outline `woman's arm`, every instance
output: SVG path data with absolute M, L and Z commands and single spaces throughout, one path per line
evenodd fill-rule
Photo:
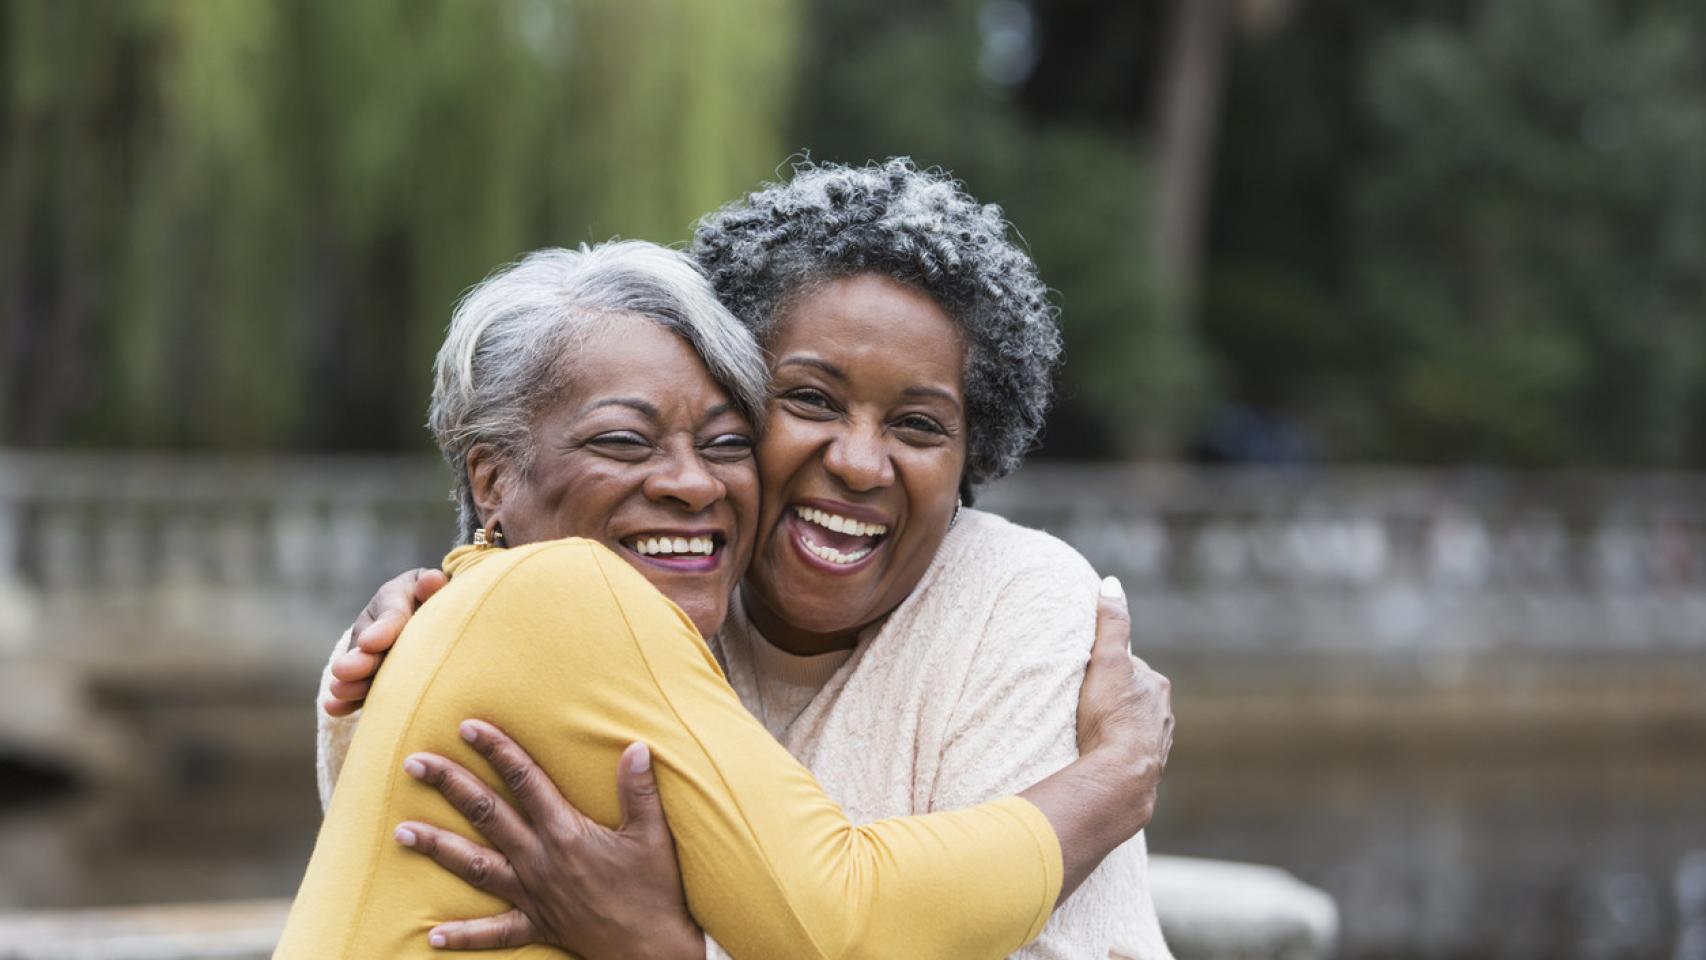
M 1022 551 L 1027 560 L 997 592 L 975 654 L 969 658 L 934 779 L 929 809 L 953 809 L 1004 795 L 1080 757 L 1107 756 L 1116 770 L 1122 767 L 1116 752 L 1094 750 L 1089 738 L 1101 736 L 1081 711 L 1074 711 L 1082 687 L 1107 674 L 1093 668 L 1098 663 L 1129 662 L 1129 620 L 1117 581 L 1100 592 L 1094 571 L 1065 544 L 1039 537 Z M 1142 836 L 1126 844 L 1149 821 L 1173 731 L 1167 680 L 1144 667 L 1136 677 L 1149 692 L 1115 715 L 1128 729 L 1114 740 L 1130 745 L 1122 776 L 1097 777 L 1087 768 L 1075 787 L 1066 787 L 1067 799 L 1120 816 L 1113 820 L 1090 818 L 1079 821 L 1094 828 L 1124 830 L 1088 839 L 1108 856 L 1077 892 L 1060 906 L 1040 936 L 1018 954 L 1027 960 L 1107 955 L 1111 947 L 1123 947 L 1148 960 L 1167 957 L 1147 887 L 1147 859 Z M 1074 848 L 1073 835 L 1062 833 L 1062 851 Z
M 1116 577 L 1102 580 L 1095 625 L 1095 640 L 1080 684 L 1074 728 L 1078 756 L 1055 774 L 1020 792 L 1048 815 L 1062 847 L 1064 875 L 1060 900 L 1063 904 L 1112 852 L 1141 832 L 1153 816 L 1158 788 L 1172 744 L 1174 723 L 1170 702 L 1170 681 L 1130 653 L 1130 621 L 1124 594 Z M 996 692 L 1009 694 L 1019 716 L 1005 718 L 992 712 L 976 724 L 997 738 L 1007 719 L 1020 721 L 1057 707 L 1053 704 L 1035 702 L 1023 683 L 1008 680 Z M 954 777 L 962 755 L 977 737 L 956 737 L 943 761 L 944 777 Z M 1009 755 L 1005 765 L 1020 769 L 1030 762 L 1009 740 L 1004 751 L 999 741 L 990 746 Z M 1002 768 L 1002 761 L 991 761 L 985 766 Z
M 1130 622 L 1116 580 L 1102 593 L 1096 617 L 1097 640 L 1077 709 L 1082 758 L 1021 793 L 1047 815 L 1060 841 L 1065 877 L 1059 898 L 1062 902 L 1108 853 L 1147 824 L 1171 734 L 1172 720 L 1165 678 L 1128 659 Z M 652 864 L 665 857 L 673 864 L 674 849 L 665 833 L 661 850 L 644 836 L 624 838 L 581 817 L 564 803 L 555 820 L 582 823 L 566 836 L 551 837 L 529 830 L 525 835 L 487 836 L 502 852 L 496 856 L 483 848 L 479 865 L 519 858 L 519 870 L 543 890 L 534 909 L 564 913 L 575 909 L 614 930 L 609 920 L 627 915 L 626 907 L 635 900 L 668 893 L 645 881 Z M 539 931 L 524 915 L 512 912 L 501 917 L 445 925 L 451 947 L 490 947 L 545 936 L 546 942 L 565 943 Z M 363 614 L 366 621 L 403 624 L 418 604 L 411 590 L 391 589 L 415 574 L 407 574 L 385 586 Z M 473 855 L 450 834 L 451 848 L 439 855 L 434 848 L 441 830 L 415 824 L 429 849 L 443 865 L 469 880 L 465 867 Z M 503 767 L 490 755 L 501 776 L 524 775 L 531 761 L 517 748 L 525 766 Z M 573 871 L 553 870 L 550 856 L 536 864 L 542 850 L 555 850 L 561 863 L 574 863 Z M 614 864 L 612 850 L 627 859 L 604 870 L 585 867 L 589 859 Z M 442 790 L 445 766 L 434 763 L 431 770 Z M 673 869 L 665 888 L 680 890 Z M 473 778 L 454 764 L 447 764 L 460 777 Z M 502 797 L 479 798 L 488 808 Z M 631 928 L 628 937 L 656 931 Z M 383 642 L 389 648 L 394 631 Z
M 797 762 L 741 706 L 689 621 L 622 560 L 591 543 L 571 541 L 504 551 L 457 575 L 462 586 L 423 609 L 377 679 L 278 956 L 397 956 L 425 950 L 427 931 L 444 920 L 499 912 L 502 903 L 422 866 L 390 838 L 400 821 L 460 822 L 442 796 L 403 774 L 403 759 L 419 752 L 472 759 L 470 748 L 453 734 L 462 718 L 480 715 L 527 743 L 569 801 L 606 827 L 620 822 L 613 765 L 629 742 L 649 743 L 662 804 L 674 828 L 687 898 L 696 918 L 737 956 L 842 957 L 887 956 L 944 957 L 1006 956 L 1037 933 L 1059 893 L 1061 863 L 1053 829 L 1032 803 L 1012 797 L 960 811 L 854 826 Z
M 686 914 L 674 851 L 650 772 L 629 771 L 630 750 L 617 777 L 623 812 L 623 826 L 611 831 L 574 811 L 522 747 L 491 725 L 468 721 L 465 736 L 515 794 L 525 816 L 516 816 L 502 796 L 456 762 L 430 754 L 412 756 L 411 774 L 436 787 L 497 849 L 489 849 L 427 823 L 399 824 L 398 840 L 472 885 L 490 890 L 518 907 L 501 915 L 445 924 L 431 932 L 449 949 L 483 949 L 532 942 L 555 944 L 589 957 L 623 956 L 698 957 L 698 931 Z M 1165 680 L 1127 654 L 1129 623 L 1116 581 L 1100 600 L 1098 636 L 1079 698 L 1079 738 L 1085 757 L 1025 792 L 1056 824 L 1069 872 L 1082 878 L 1105 853 L 1137 831 L 1130 821 L 1148 819 L 1143 790 L 1152 791 L 1170 741 L 1171 721 Z M 705 952 L 715 960 L 728 954 L 706 937 Z

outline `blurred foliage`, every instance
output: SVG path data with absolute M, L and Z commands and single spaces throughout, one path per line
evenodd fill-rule
M 1686 0 L 1616 4 L 1607 0 L 1501 0 L 1497 3 L 1306 4 L 1278 36 L 1246 39 L 1236 60 L 1203 329 L 1225 379 L 1227 402 L 1304 434 L 1315 456 L 1447 462 L 1661 466 L 1706 464 L 1706 32 L 1706 10 Z
M 17 0 L 0 7 L 5 56 L 0 89 L 0 288 L 7 292 L 0 337 L 0 437 L 11 443 L 348 448 L 419 445 L 430 361 L 457 294 L 498 264 L 536 246 L 600 240 L 615 235 L 684 240 L 691 220 L 773 169 L 781 144 L 796 21 L 790 0 L 752 0 L 739 6 L 648 1 L 463 3 L 452 0 L 218 0 Z
M 1198 312 L 1163 322 L 1150 272 L 1156 94 L 1172 0 L 926 0 L 512 0 L 496 4 L 446 0 L 12 0 L 0 19 L 0 444 L 345 449 L 419 447 L 428 364 L 456 295 L 494 266 L 531 247 L 628 236 L 680 241 L 695 217 L 778 173 L 790 153 L 854 162 L 900 153 L 953 171 L 978 197 L 1001 204 L 1036 256 L 1063 309 L 1069 353 L 1046 453 L 1079 456 L 1155 450 L 1234 460 L 1341 459 L 1699 466 L 1706 463 L 1706 16 L 1695 0 L 1393 0 L 1263 0 L 1235 3 Z
M 1706 420 L 1706 9 L 1690 4 L 1614 4 L 1589 0 L 1508 0 L 1479 7 L 1465 30 L 1429 24 L 1392 37 L 1375 48 L 1364 88 L 1379 144 L 1354 183 L 1355 231 L 1365 249 L 1356 278 L 1362 309 L 1385 347 L 1380 367 L 1389 378 L 1390 449 L 1425 457 L 1498 457 L 1536 462 L 1679 463 L 1699 454 Z

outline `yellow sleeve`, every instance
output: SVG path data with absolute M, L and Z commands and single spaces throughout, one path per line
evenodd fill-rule
M 1059 844 L 1041 811 L 1016 796 L 957 811 L 853 825 L 813 779 L 743 708 L 689 620 L 625 562 L 598 545 L 578 539 L 507 550 L 459 574 L 412 622 L 375 683 L 277 957 L 429 956 L 425 935 L 436 922 L 494 913 L 508 906 L 467 886 L 390 840 L 399 821 L 416 818 L 476 835 L 436 792 L 401 774 L 402 759 L 418 749 L 443 753 L 492 778 L 483 761 L 455 736 L 458 721 L 471 716 L 491 720 L 526 746 L 576 807 L 607 826 L 619 823 L 614 771 L 622 749 L 639 739 L 651 745 L 662 801 L 677 843 L 689 905 L 700 924 L 735 957 L 1002 957 L 1036 937 L 1050 914 L 1062 881 Z M 513 956 L 561 956 L 537 946 L 509 952 Z

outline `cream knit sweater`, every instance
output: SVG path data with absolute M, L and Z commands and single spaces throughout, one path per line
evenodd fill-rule
M 711 643 L 741 701 L 806 765 L 855 822 L 969 806 L 1019 792 L 1076 758 L 1076 701 L 1094 632 L 1098 579 L 1085 560 L 1063 542 L 978 511 L 965 510 L 915 591 L 850 654 L 794 658 L 759 638 L 736 602 L 722 636 Z M 1014 956 L 1028 960 L 1117 957 L 1170 960 L 1149 894 L 1144 840 L 1141 835 L 1113 853 L 1053 915 L 1039 938 Z M 333 720 L 318 711 L 321 801 L 328 800 L 357 718 Z M 727 956 L 710 942 L 708 956 Z

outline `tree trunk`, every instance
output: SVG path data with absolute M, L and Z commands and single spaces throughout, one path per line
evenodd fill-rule
M 1150 395 L 1145 405 L 1155 414 L 1144 418 L 1123 441 L 1129 452 L 1143 458 L 1176 456 L 1203 389 L 1203 374 L 1195 348 L 1194 326 L 1200 280 L 1201 249 L 1212 174 L 1216 130 L 1219 119 L 1224 52 L 1231 0 L 1177 0 L 1172 11 L 1156 110 L 1157 138 L 1153 145 L 1154 195 L 1151 242 L 1153 305 L 1152 338 L 1144 359 L 1149 368 L 1141 379 Z

